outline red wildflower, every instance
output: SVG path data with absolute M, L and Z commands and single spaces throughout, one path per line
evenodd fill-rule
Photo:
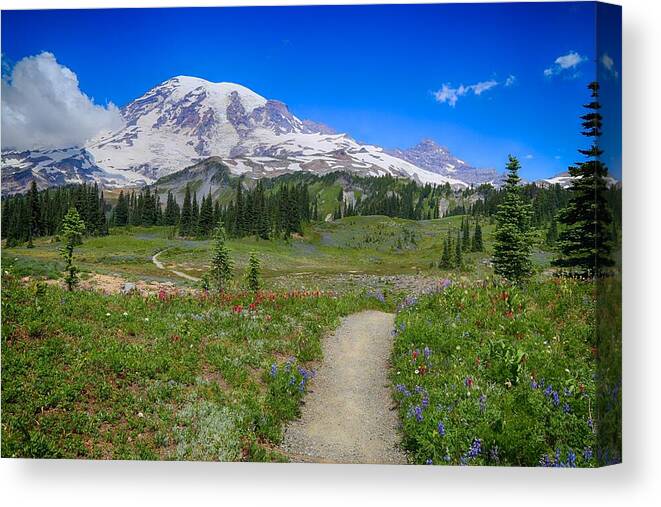
M 249 308 L 252 311 L 256 310 L 257 304 L 253 302 L 254 303 L 250 303 Z
M 182 338 L 178 335 L 172 335 L 171 340 L 171 341 L 176 342 L 177 342 Z
M 159 300 L 164 301 L 166 301 L 168 297 L 168 296 L 165 290 L 164 289 L 160 289 L 158 293 L 158 296 Z
M 415 349 L 412 353 L 412 356 L 414 360 L 418 358 L 419 352 L 416 350 Z
M 242 313 L 243 309 L 242 305 L 235 305 L 233 308 L 233 312 L 238 314 Z
M 508 310 L 505 314 L 504 313 L 505 317 L 512 319 L 514 316 L 514 314 L 512 310 Z

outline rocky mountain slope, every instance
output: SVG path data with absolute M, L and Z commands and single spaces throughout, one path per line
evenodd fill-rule
M 415 146 L 407 149 L 396 149 L 389 152 L 393 155 L 409 162 L 421 168 L 441 175 L 458 179 L 469 184 L 478 184 L 485 183 L 500 184 L 502 176 L 494 169 L 482 169 L 474 167 L 452 155 L 448 149 L 439 145 L 431 139 L 424 139 Z

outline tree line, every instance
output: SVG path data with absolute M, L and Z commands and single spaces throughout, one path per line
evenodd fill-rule
M 60 232 L 63 220 L 68 211 L 72 207 L 76 208 L 88 234 L 95 235 L 102 235 L 107 234 L 109 225 L 106 216 L 111 207 L 104 197 L 103 191 L 99 189 L 97 184 L 91 185 L 84 184 L 50 188 L 41 191 L 37 191 L 37 183 L 33 180 L 27 193 L 15 195 L 3 198 L 2 213 L 2 238 L 7 240 L 8 247 L 26 243 L 31 247 L 33 239 L 42 236 L 56 235 Z

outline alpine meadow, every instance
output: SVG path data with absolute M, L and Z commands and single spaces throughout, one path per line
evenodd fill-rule
M 594 468 L 622 461 L 621 274 L 622 220 L 620 7 L 598 2 L 14 11 L 2 11 L 2 231 L 1 454 L 3 458 L 243 461 Z M 130 45 L 112 36 L 119 25 L 140 27 Z M 117 62 L 105 70 L 73 37 Z M 336 27 L 320 45 L 314 26 Z

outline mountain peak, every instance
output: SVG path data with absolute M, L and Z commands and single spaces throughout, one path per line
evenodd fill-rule
M 420 142 L 411 149 L 416 150 L 414 149 L 429 151 L 441 151 L 446 152 L 450 151 L 447 148 L 440 145 L 437 142 L 430 138 L 423 138 Z

